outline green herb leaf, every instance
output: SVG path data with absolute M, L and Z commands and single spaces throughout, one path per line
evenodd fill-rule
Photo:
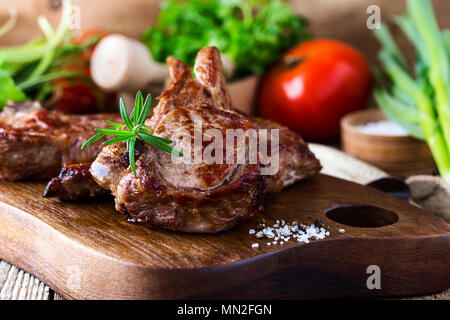
M 135 157 L 135 147 L 136 137 L 133 136 L 129 141 L 128 139 L 127 147 L 129 156 L 129 160 L 130 166 L 134 175 L 136 176 L 137 174 L 136 175 Z
M 115 143 L 128 141 L 130 138 L 130 136 L 121 136 L 123 137 L 119 137 L 113 138 L 103 143 L 104 146 L 108 145 L 115 144 Z
M 12 78 L 6 70 L 0 70 L 0 112 L 4 106 L 7 102 L 9 100 L 15 101 L 19 101 L 26 100 L 26 96 L 23 91 L 18 88 Z
M 98 132 L 105 135 L 122 136 L 129 136 L 134 134 L 128 130 L 114 129 L 103 129 L 97 128 L 99 129 L 94 129 Z
M 174 148 L 157 137 L 140 133 L 138 135 L 141 139 L 154 146 L 160 149 L 169 153 L 177 154 L 179 156 L 183 156 L 183 153 L 175 149 Z
M 137 124 L 145 124 L 145 120 L 147 119 L 150 109 L 151 103 L 151 94 L 148 94 L 146 98 L 145 102 L 143 106 L 142 111 L 139 115 L 137 122 Z M 142 99 L 142 94 L 141 97 Z
M 234 0 L 230 1 L 218 0 L 165 0 L 157 20 L 157 24 L 149 28 L 142 37 L 155 60 L 163 63 L 170 54 L 192 66 L 197 53 L 204 46 L 215 46 L 235 64 L 236 72 L 233 78 L 238 79 L 250 74 L 261 74 L 271 64 L 277 60 L 282 52 L 310 36 L 307 27 L 307 23 L 305 19 L 294 14 L 289 4 L 281 0 Z
M 172 144 L 173 142 L 172 140 L 165 138 L 153 135 L 151 135 L 149 136 L 153 138 L 151 139 L 155 139 L 167 144 Z M 146 135 L 147 135 L 149 134 L 143 133 L 141 134 Z
M 104 120 L 104 122 L 112 126 L 113 127 L 120 129 L 125 127 L 124 126 L 124 125 L 119 123 L 106 120 Z
M 81 148 L 83 150 L 98 140 L 105 136 L 104 134 L 98 133 L 96 134 L 88 140 L 85 143 Z
M 120 109 L 120 113 L 125 124 L 128 128 L 132 130 L 134 126 L 133 125 L 127 112 L 125 103 L 124 102 L 123 98 L 120 98 L 119 105 Z
M 143 104 L 143 97 L 141 91 L 138 91 L 135 98 L 135 106 L 131 114 L 130 118 L 134 120 L 134 124 L 138 124 L 139 123 L 138 120 L 141 113 L 141 108 Z
M 55 30 L 45 17 L 38 17 L 38 23 L 44 36 L 20 46 L 0 47 L 0 69 L 7 71 L 11 79 L 7 80 L 3 76 L 0 82 L 0 108 L 8 100 L 19 101 L 27 99 L 36 100 L 45 100 L 61 88 L 52 84 L 54 79 L 65 79 L 69 80 L 78 79 L 82 80 L 84 75 L 79 71 L 67 71 L 67 66 L 74 64 L 80 65 L 80 70 L 88 65 L 88 61 L 80 62 L 79 55 L 92 48 L 99 39 L 94 42 L 90 41 L 78 45 L 72 43 L 73 34 L 69 29 L 72 7 L 70 0 L 62 0 L 62 16 L 58 26 Z M 11 30 L 17 15 L 13 15 L 7 23 L 0 27 L 0 35 Z M 15 90 L 11 89 L 14 82 Z
M 141 131 L 150 135 L 154 134 L 153 133 L 153 131 L 148 129 L 144 127 L 144 128 L 141 129 Z

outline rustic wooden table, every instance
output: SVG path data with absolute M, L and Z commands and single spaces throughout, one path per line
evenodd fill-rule
M 62 298 L 55 292 L 34 276 L 0 259 L 0 300 L 61 300 Z M 345 154 L 335 149 L 319 145 L 312 144 L 311 148 L 321 161 L 324 168 L 322 172 L 333 176 L 363 184 L 386 175 L 383 171 L 368 165 Z M 415 297 L 409 297 L 406 299 L 443 300 L 450 300 L 450 288 L 443 292 L 431 295 Z

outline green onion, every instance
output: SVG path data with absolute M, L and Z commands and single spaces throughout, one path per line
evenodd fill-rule
M 382 109 L 389 118 L 409 131 L 412 136 L 427 142 L 443 179 L 450 185 L 450 40 L 448 31 L 440 31 L 429 0 L 407 0 L 407 12 L 404 16 L 397 18 L 396 22 L 415 46 L 416 52 L 416 61 L 413 76 L 409 71 L 404 59 L 394 42 L 390 33 L 386 26 L 375 31 L 376 36 L 382 45 L 379 58 L 391 83 L 390 89 L 384 88 L 382 82 L 375 93 L 375 98 Z
M 24 45 L 15 47 L 0 47 L 0 111 L 8 100 L 16 101 L 20 101 L 28 99 L 39 100 L 43 100 L 56 90 L 52 85 L 52 81 L 56 79 L 72 79 L 85 76 L 81 71 L 70 71 L 62 70 L 62 65 L 74 62 L 73 58 L 77 57 L 85 50 L 93 45 L 98 39 L 95 42 L 89 41 L 79 45 L 75 45 L 70 42 L 72 34 L 68 28 L 71 17 L 71 0 L 63 0 L 62 18 L 58 26 L 55 31 L 46 18 L 42 16 L 38 18 L 38 24 L 44 36 L 39 39 L 31 41 Z M 0 26 L 0 35 L 4 34 L 13 27 L 16 19 L 12 14 L 9 20 L 5 25 Z
M 9 18 L 7 22 L 4 25 L 0 26 L 0 36 L 4 35 L 5 34 L 10 30 L 13 28 L 16 23 L 17 19 L 17 11 L 15 8 L 9 10 Z

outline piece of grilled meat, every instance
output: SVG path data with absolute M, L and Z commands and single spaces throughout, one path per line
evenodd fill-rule
M 136 166 L 137 176 L 132 175 L 124 142 L 105 147 L 93 163 L 91 169 L 92 176 L 101 186 L 111 191 L 115 197 L 116 210 L 128 215 L 130 221 L 145 225 L 188 232 L 215 232 L 228 228 L 238 221 L 249 217 L 263 210 L 264 180 L 260 173 L 260 164 L 240 164 L 235 160 L 229 164 L 184 162 L 172 160 L 172 155 L 145 143 L 139 142 L 136 148 Z M 219 52 L 215 47 L 207 47 L 200 50 L 197 56 L 194 68 L 197 79 L 194 79 L 189 68 L 182 62 L 170 56 L 167 61 L 172 75 L 168 90 L 163 93 L 152 117 L 146 122 L 156 135 L 172 139 L 175 134 L 183 132 L 193 137 L 195 122 L 201 120 L 203 132 L 209 129 L 217 129 L 225 136 L 226 129 L 241 129 L 245 131 L 254 127 L 252 119 L 233 111 L 223 75 Z M 180 140 L 175 139 L 177 148 L 183 150 L 188 146 L 195 150 L 192 141 Z M 237 153 L 237 147 L 234 143 L 231 147 Z M 244 152 L 248 156 L 248 146 Z M 203 155 L 204 144 L 200 150 Z
M 92 178 L 90 171 L 91 163 L 83 163 L 79 164 L 70 165 L 63 167 L 58 177 L 56 177 L 50 180 L 45 189 L 43 196 L 46 197 L 57 197 L 63 201 L 75 201 L 80 199 L 84 199 L 96 197 L 104 197 L 110 195 L 110 192 L 98 185 Z
M 267 194 L 273 194 L 278 193 L 284 188 L 300 180 L 313 177 L 320 171 L 321 167 L 319 160 L 315 156 L 309 149 L 307 145 L 301 137 L 301 136 L 288 128 L 273 121 L 256 117 L 254 119 L 255 127 L 259 129 L 279 129 L 279 169 L 275 175 L 265 175 L 265 188 Z M 270 150 L 271 140 L 269 134 L 268 139 L 268 155 L 270 158 Z
M 298 134 L 283 126 L 270 120 L 254 117 L 255 128 L 260 129 L 279 129 L 279 171 L 274 175 L 265 176 L 265 189 L 267 195 L 278 193 L 284 188 L 300 180 L 313 177 L 320 171 L 321 167 L 320 162 L 308 148 L 307 145 Z M 103 196 L 106 190 L 98 186 L 91 176 L 90 169 L 91 164 L 81 164 L 63 168 L 58 178 L 54 178 L 48 183 L 44 197 L 57 197 L 61 200 L 76 200 L 99 196 Z M 268 137 L 268 145 L 271 145 L 270 134 Z
M 121 117 L 111 114 L 81 115 L 66 115 L 56 111 L 47 111 L 37 102 L 28 102 L 6 106 L 0 114 L 0 179 L 12 180 L 35 179 L 41 179 L 55 177 L 64 165 L 69 164 L 93 161 L 102 148 L 100 140 L 88 150 L 82 152 L 81 147 L 88 138 L 93 135 L 95 128 L 103 128 L 107 126 L 103 121 L 104 119 L 116 121 Z

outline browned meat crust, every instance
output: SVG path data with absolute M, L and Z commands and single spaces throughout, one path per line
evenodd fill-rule
M 265 193 L 275 193 L 298 180 L 315 175 L 320 169 L 320 163 L 309 150 L 301 137 L 288 129 L 271 121 L 257 118 L 254 123 L 250 118 L 233 110 L 223 76 L 218 51 L 214 48 L 204 48 L 199 53 L 196 61 L 195 70 L 198 81 L 193 78 L 189 69 L 181 62 L 173 58 L 168 59 L 172 79 L 168 90 L 162 94 L 153 116 L 147 122 L 157 135 L 173 139 L 172 134 L 182 128 L 193 137 L 195 121 L 201 119 L 204 133 L 207 129 L 218 129 L 223 135 L 226 129 L 280 129 L 280 170 L 273 176 L 261 176 L 261 163 L 253 164 L 239 164 L 235 162 L 231 164 L 183 163 L 172 161 L 171 155 L 138 140 L 136 144 L 136 160 L 137 178 L 132 174 L 124 142 L 105 147 L 93 163 L 90 169 L 93 178 L 99 185 L 112 192 L 115 197 L 116 209 L 127 215 L 130 221 L 145 225 L 189 232 L 215 232 L 230 227 L 237 221 L 250 217 L 263 209 L 262 203 Z M 81 194 L 76 191 L 75 185 L 87 189 L 83 195 L 92 195 L 103 190 L 93 188 L 91 176 L 81 173 L 87 170 L 88 164 L 77 168 L 75 178 L 65 178 L 70 169 L 49 185 L 47 195 L 59 195 L 63 198 L 75 199 Z M 174 140 L 182 145 L 187 142 Z M 193 142 L 188 142 L 191 148 Z
M 308 148 L 307 145 L 298 134 L 283 126 L 270 120 L 254 117 L 255 127 L 259 129 L 280 129 L 279 140 L 279 171 L 274 175 L 265 177 L 265 184 L 266 194 L 274 194 L 279 192 L 284 188 L 300 180 L 315 176 L 321 169 L 320 162 Z M 47 187 L 54 191 L 46 196 L 56 196 L 63 200 L 67 198 L 71 200 L 76 200 L 80 194 L 82 199 L 86 197 L 85 194 L 95 196 L 97 189 L 92 187 L 95 183 L 89 171 L 90 165 L 83 165 L 77 168 L 77 179 L 54 178 Z M 65 177 L 70 172 L 69 168 L 64 168 L 60 176 Z M 104 195 L 105 191 L 99 187 L 99 195 Z M 85 171 L 82 175 L 78 174 L 81 170 Z M 64 184 L 70 184 L 67 188 Z M 90 190 L 80 191 L 86 188 Z M 58 190 L 61 187 L 62 191 Z
M 98 185 L 92 178 L 90 171 L 91 163 L 84 163 L 80 164 L 70 165 L 63 168 L 58 177 L 53 178 L 46 186 L 43 196 L 46 197 L 57 197 L 61 200 L 66 201 L 72 201 L 96 197 L 103 197 L 108 195 L 111 193 Z
M 267 175 L 265 178 L 265 189 L 268 194 L 278 193 L 284 188 L 291 185 L 297 181 L 315 176 L 321 169 L 320 162 L 310 150 L 300 135 L 294 132 L 288 128 L 270 120 L 254 117 L 255 126 L 260 129 L 279 129 L 279 171 L 274 175 Z M 270 135 L 268 143 L 270 146 Z
M 94 129 L 106 127 L 103 118 L 115 121 L 119 119 L 118 115 L 107 114 L 85 115 L 66 115 L 56 111 L 48 111 L 44 109 L 36 102 L 29 102 L 5 107 L 0 114 L 0 179 L 12 180 L 35 179 L 41 179 L 55 177 L 64 165 L 69 164 L 93 161 L 102 148 L 100 140 L 86 151 L 81 151 L 81 147 L 87 139 L 95 133 Z
M 183 163 L 172 160 L 170 154 L 143 143 L 136 162 L 137 178 L 133 175 L 127 162 L 124 167 L 125 143 L 119 143 L 104 148 L 92 165 L 91 172 L 94 179 L 103 187 L 110 190 L 115 195 L 116 209 L 128 215 L 130 221 L 146 225 L 188 232 L 216 232 L 229 227 L 237 221 L 248 218 L 261 211 L 264 192 L 264 178 L 260 175 L 260 164 L 240 164 L 236 161 L 231 164 Z M 227 129 L 241 129 L 245 131 L 253 127 L 253 120 L 234 111 L 231 106 L 222 71 L 218 49 L 209 46 L 199 51 L 194 69 L 198 80 L 194 79 L 186 65 L 172 57 L 168 59 L 172 80 L 167 91 L 163 93 L 151 119 L 146 122 L 158 136 L 169 138 L 181 128 L 193 135 L 195 121 L 201 119 L 204 131 L 214 128 L 223 132 Z

